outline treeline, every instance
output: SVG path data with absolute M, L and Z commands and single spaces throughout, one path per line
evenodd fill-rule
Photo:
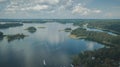
M 0 28 L 6 28 L 19 26 L 23 26 L 23 24 L 21 23 L 3 23 L 5 24 L 0 23 Z

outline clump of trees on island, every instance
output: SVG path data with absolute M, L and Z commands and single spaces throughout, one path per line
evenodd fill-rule
M 14 40 L 18 40 L 23 39 L 28 35 L 20 34 L 17 34 L 13 35 L 5 35 L 7 38 L 8 42 L 10 42 Z
M 65 30 L 64 28 L 65 32 L 69 32 L 73 29 L 69 28 L 65 28 Z
M 35 31 L 38 30 L 34 27 L 29 27 L 25 30 L 27 30 L 31 33 L 37 32 Z
M 27 35 L 21 34 L 8 35 L 4 35 L 3 32 L 0 32 L 0 40 L 1 40 L 5 37 L 6 37 L 8 42 L 10 42 L 16 40 L 24 39 Z

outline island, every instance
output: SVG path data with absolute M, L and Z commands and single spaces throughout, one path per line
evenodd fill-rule
M 37 29 L 34 27 L 29 27 L 26 29 L 24 30 L 28 30 L 31 34 L 32 33 L 36 32 Z
M 12 42 L 11 41 L 23 39 L 29 35 L 19 34 L 15 34 L 13 35 L 5 35 L 6 39 L 7 37 L 8 42 Z
M 41 27 L 37 27 L 43 29 L 47 27 L 42 26 Z
M 8 35 L 4 35 L 3 32 L 0 32 L 0 40 L 3 40 L 4 37 L 6 37 L 8 42 L 12 42 L 11 41 L 23 39 L 29 35 L 24 35 L 23 33 L 19 34 Z
M 67 32 L 71 32 L 72 29 L 70 28 L 65 28 L 64 31 Z

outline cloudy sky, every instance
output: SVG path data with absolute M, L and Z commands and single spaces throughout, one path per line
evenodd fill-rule
M 79 19 L 77 18 L 82 19 L 102 19 L 106 18 L 105 19 L 109 18 L 114 19 L 120 19 L 120 0 L 0 0 L 0 18 L 18 19 Z

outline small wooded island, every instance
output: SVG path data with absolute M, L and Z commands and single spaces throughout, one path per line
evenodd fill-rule
M 67 32 L 71 32 L 72 29 L 70 28 L 65 28 L 64 31 Z
M 91 51 L 85 51 L 81 53 L 73 58 L 73 63 L 71 63 L 75 66 L 73 67 L 119 67 L 120 65 L 120 34 L 119 36 L 120 32 L 120 25 L 119 21 L 112 22 L 112 21 L 110 22 L 109 20 L 107 23 L 107 21 L 103 23 L 104 22 L 98 21 L 94 21 L 96 22 L 91 22 L 75 23 L 76 26 L 76 24 L 80 26 L 80 27 L 74 30 L 72 30 L 71 35 L 71 37 L 79 39 L 82 39 L 80 38 L 84 39 L 97 42 L 101 43 L 105 45 L 105 47 L 97 50 Z M 88 31 L 85 29 L 81 27 L 85 24 L 87 23 L 89 28 L 94 28 L 101 29 L 106 31 L 110 31 L 118 34 L 119 35 L 115 36 L 109 34 L 105 32 Z
M 7 37 L 8 42 L 10 42 L 16 40 L 24 39 L 27 35 L 21 34 L 16 34 L 12 35 L 5 35 L 5 37 Z
M 24 30 L 28 30 L 31 34 L 32 33 L 36 32 L 37 29 L 34 27 L 29 27 L 26 29 Z
M 4 35 L 1 31 L 0 33 L 0 40 L 1 40 L 5 37 L 6 37 L 8 42 L 12 42 L 11 41 L 23 39 L 27 36 L 29 35 L 19 34 L 20 33 L 12 35 L 8 34 L 10 35 Z

